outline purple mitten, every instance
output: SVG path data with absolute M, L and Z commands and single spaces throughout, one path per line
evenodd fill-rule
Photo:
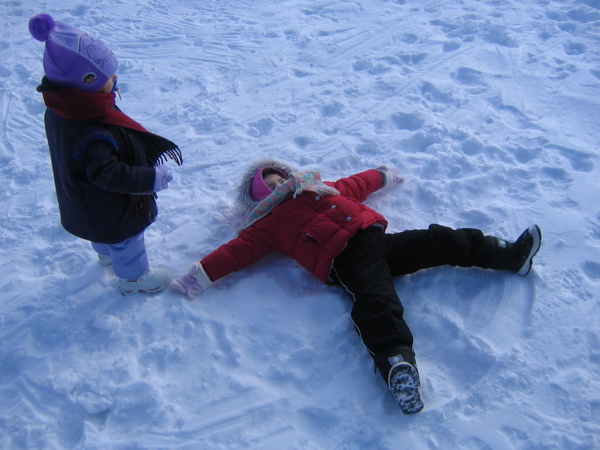
M 202 292 L 203 290 L 202 286 L 199 285 L 195 276 L 188 273 L 173 280 L 170 285 L 170 288 L 175 291 L 185 295 L 191 299 Z
M 211 286 L 212 282 L 202 267 L 201 263 L 197 262 L 191 266 L 187 274 L 174 279 L 170 284 L 170 288 L 175 291 L 186 295 L 189 299 L 193 299 L 197 295 L 203 292 L 207 288 Z
M 158 192 L 164 189 L 168 189 L 168 183 L 173 179 L 173 175 L 168 171 L 167 165 L 160 165 L 155 168 L 155 173 L 154 192 Z

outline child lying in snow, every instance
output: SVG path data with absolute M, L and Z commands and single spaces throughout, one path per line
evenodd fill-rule
M 192 298 L 220 278 L 248 266 L 276 250 L 294 259 L 309 271 L 326 283 L 338 282 L 350 293 L 354 301 L 351 317 L 358 332 L 403 412 L 407 414 L 419 412 L 423 407 L 419 391 L 419 378 L 413 348 L 413 336 L 403 317 L 403 307 L 396 292 L 392 277 L 413 273 L 426 268 L 447 265 L 512 271 L 524 276 L 530 272 L 534 257 L 541 245 L 541 231 L 537 225 L 531 226 L 513 243 L 489 236 L 476 229 L 453 229 L 434 224 L 425 230 L 413 230 L 392 234 L 384 233 L 388 223 L 382 215 L 362 203 L 370 193 L 402 182 L 397 170 L 383 166 L 332 182 L 322 182 L 318 171 L 296 172 L 288 163 L 272 159 L 255 162 L 245 174 L 240 189 L 238 200 L 247 212 L 245 226 L 236 238 L 218 248 L 191 267 L 189 273 L 173 280 L 171 288 Z

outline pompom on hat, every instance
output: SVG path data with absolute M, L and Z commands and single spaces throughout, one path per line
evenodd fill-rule
M 118 61 L 109 47 L 101 40 L 73 26 L 61 21 L 55 20 L 48 14 L 40 14 L 31 18 L 29 22 L 29 31 L 34 38 L 46 43 L 43 59 L 43 65 L 45 73 L 49 80 L 59 85 L 76 88 L 84 91 L 93 92 L 99 91 L 116 71 L 118 66 Z

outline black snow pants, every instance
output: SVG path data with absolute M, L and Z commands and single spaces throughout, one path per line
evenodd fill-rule
M 432 225 L 426 230 L 410 230 L 393 234 L 387 234 L 377 227 L 372 227 L 359 231 L 349 242 L 346 248 L 335 260 L 333 266 L 333 274 L 352 296 L 354 301 L 351 317 L 364 344 L 377 363 L 378 358 L 386 358 L 398 353 L 399 349 L 413 348 L 413 336 L 403 317 L 404 309 L 398 296 L 393 281 L 393 277 L 414 273 L 422 269 L 446 265 L 465 267 L 482 266 L 486 255 L 484 234 L 478 229 L 453 229 L 438 225 Z

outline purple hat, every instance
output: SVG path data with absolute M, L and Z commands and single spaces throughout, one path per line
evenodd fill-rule
M 277 169 L 266 167 L 258 170 L 253 177 L 252 182 L 250 189 L 250 195 L 253 201 L 259 201 L 263 200 L 273 193 L 273 190 L 266 185 L 263 178 L 263 171 L 268 170 L 273 170 L 280 174 L 284 178 L 289 178 L 284 173 Z
M 44 71 L 49 80 L 57 84 L 91 92 L 98 92 L 116 71 L 118 66 L 118 61 L 109 47 L 101 40 L 73 26 L 61 21 L 55 20 L 48 14 L 40 14 L 31 18 L 29 22 L 29 30 L 33 37 L 39 41 L 46 42 L 43 60 Z

